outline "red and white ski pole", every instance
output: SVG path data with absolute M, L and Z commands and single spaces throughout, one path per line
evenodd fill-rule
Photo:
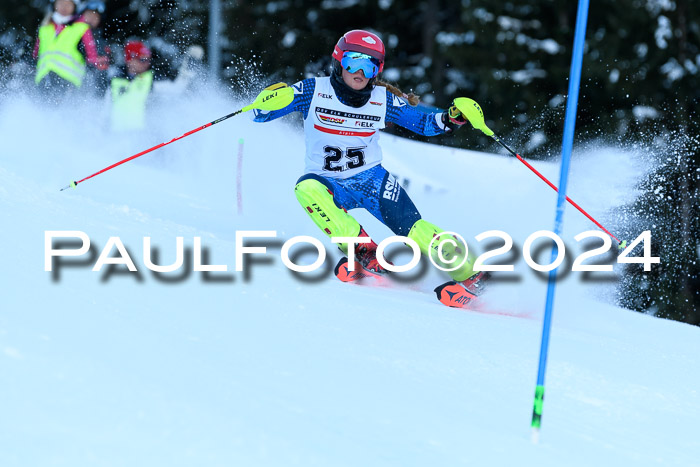
M 257 109 L 269 111 L 282 109 L 291 103 L 293 99 L 293 89 L 284 83 L 277 83 L 266 88 L 258 95 L 253 103 L 239 110 L 187 132 L 182 135 L 171 140 L 157 145 L 126 158 L 111 165 L 80 180 L 72 182 L 59 191 L 63 191 L 69 188 L 76 188 L 81 183 L 127 162 L 142 156 L 167 145 L 191 135 L 241 113 L 246 112 L 253 109 Z
M 558 192 L 558 188 L 518 154 L 509 147 L 490 129 L 485 125 L 483 112 L 477 102 L 471 99 L 462 97 L 455 99 L 454 104 L 469 121 L 474 128 L 479 130 L 493 139 L 507 150 L 510 154 L 514 156 L 554 190 Z M 622 241 L 602 225 L 576 203 L 567 196 L 565 201 L 567 201 L 608 235 L 616 240 L 620 249 L 626 248 L 626 241 Z

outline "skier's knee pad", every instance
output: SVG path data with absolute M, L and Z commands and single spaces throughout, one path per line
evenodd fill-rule
M 316 225 L 330 237 L 334 236 L 339 237 L 352 237 L 357 236 L 360 230 L 360 224 L 342 208 L 336 205 L 332 192 L 329 187 L 314 177 L 302 177 L 295 186 L 295 194 L 299 202 L 305 209 Z
M 453 280 L 461 281 L 471 277 L 474 273 L 473 267 L 476 257 L 472 252 L 468 252 L 468 247 L 457 237 L 451 234 L 443 233 L 446 232 L 433 224 L 422 219 L 414 223 L 407 237 L 415 241 L 423 254 L 430 257 L 433 261 L 450 275 Z

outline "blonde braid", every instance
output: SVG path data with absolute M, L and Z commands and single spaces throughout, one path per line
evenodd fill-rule
M 399 97 L 403 97 L 403 98 L 407 99 L 410 105 L 415 106 L 420 102 L 420 96 L 416 95 L 412 92 L 408 94 L 403 93 L 399 88 L 391 84 L 381 80 L 377 79 L 376 84 L 378 86 L 383 86 L 387 88 L 391 93 Z

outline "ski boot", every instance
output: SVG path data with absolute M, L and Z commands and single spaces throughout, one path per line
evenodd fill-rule
M 355 247 L 355 260 L 366 270 L 375 274 L 382 275 L 390 272 L 382 266 L 378 261 L 376 257 L 377 244 L 373 241 L 366 243 L 358 243 Z M 361 226 L 358 237 L 370 237 Z
M 481 271 L 464 280 L 459 282 L 462 286 L 475 296 L 481 295 L 484 291 L 487 286 L 489 280 L 492 275 L 488 272 Z
M 477 297 L 457 282 L 453 281 L 449 281 L 441 285 L 434 289 L 438 299 L 442 303 L 447 306 L 457 308 L 468 308 L 475 302 Z

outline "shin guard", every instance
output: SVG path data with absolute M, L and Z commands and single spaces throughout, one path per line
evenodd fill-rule
M 359 234 L 361 227 L 357 221 L 343 209 L 337 206 L 334 201 L 332 192 L 324 185 L 315 179 L 305 179 L 295 185 L 295 194 L 299 202 L 317 226 L 326 234 L 330 237 L 353 237 Z M 340 249 L 347 254 L 347 244 L 339 244 Z
M 444 230 L 422 219 L 414 223 L 408 235 L 408 237 L 415 241 L 423 254 L 430 257 L 436 264 L 445 269 L 452 279 L 459 282 L 464 280 L 475 274 L 473 267 L 476 257 L 472 252 L 468 253 L 465 258 L 466 248 L 459 239 L 452 235 L 447 234 L 443 234 Z M 442 253 L 440 256 L 438 248 L 442 241 Z M 449 270 L 460 263 L 460 267 L 454 270 Z

